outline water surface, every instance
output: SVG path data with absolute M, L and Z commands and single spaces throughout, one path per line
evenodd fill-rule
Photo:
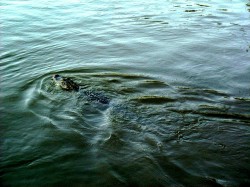
M 0 58 L 1 78 L 1 180 L 3 185 L 10 186 L 216 186 L 236 186 L 249 184 L 250 162 L 249 158 L 250 132 L 250 27 L 249 0 L 221 1 L 173 1 L 169 0 L 127 1 L 102 0 L 98 1 L 64 0 L 59 1 L 41 0 L 37 1 L 1 0 L 1 54 Z M 85 89 L 108 96 L 111 100 L 108 105 L 90 101 L 79 92 L 64 92 L 51 81 L 52 74 L 60 74 L 71 78 Z

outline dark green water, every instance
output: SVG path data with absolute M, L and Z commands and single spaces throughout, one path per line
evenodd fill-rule
M 250 184 L 250 62 L 250 2 L 246 0 L 222 1 L 209 0 L 205 1 L 177 0 L 120 1 L 64 0 L 59 1 L 41 0 L 37 1 L 1 0 L 1 54 L 0 58 L 1 78 L 1 161 L 0 166 L 1 184 L 7 186 L 167 186 L 242 186 Z M 55 73 L 70 77 L 84 88 L 103 94 L 111 99 L 110 105 L 90 101 L 79 92 L 65 92 L 53 84 L 51 77 Z

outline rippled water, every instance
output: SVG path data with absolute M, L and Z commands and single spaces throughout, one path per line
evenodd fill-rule
M 246 0 L 223 1 L 160 0 L 136 1 L 92 0 L 63 0 L 59 1 L 43 0 L 35 1 L 1 0 L 1 54 L 0 58 L 1 78 L 1 184 L 7 186 L 216 186 L 236 186 L 249 184 L 250 162 L 250 127 L 250 2 Z M 71 92 L 63 91 L 52 82 L 51 77 L 56 73 L 71 78 L 81 86 L 83 90 L 89 90 L 94 93 L 100 93 L 110 98 L 110 104 L 105 104 L 89 100 L 80 92 Z

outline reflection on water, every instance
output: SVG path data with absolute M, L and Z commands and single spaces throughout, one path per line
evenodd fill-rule
M 67 1 L 55 2 L 42 0 L 38 2 L 21 2 L 17 0 L 12 2 L 2 1 L 3 10 L 1 67 L 1 101 L 1 158 L 0 171 L 2 184 L 8 186 L 236 186 L 249 184 L 249 158 L 250 92 L 249 82 L 250 78 L 249 49 L 249 6 L 247 1 L 222 2 L 206 1 L 202 2 L 188 1 L 149 1 L 145 2 L 135 1 Z M 56 86 L 51 79 L 53 74 L 59 74 L 71 78 L 81 86 L 80 92 L 66 92 Z M 110 103 L 101 103 L 88 98 L 91 93 L 104 96 L 110 99 Z

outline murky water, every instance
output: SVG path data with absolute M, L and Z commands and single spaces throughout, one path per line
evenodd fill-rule
M 185 1 L 177 0 L 119 1 L 65 0 L 59 1 L 42 0 L 36 1 L 2 0 L 1 4 L 1 55 L 0 59 L 1 79 L 1 184 L 7 186 L 216 186 L 236 186 L 249 184 L 250 162 L 250 42 L 250 2 L 246 0 L 226 1 Z M 82 90 L 78 92 L 63 91 L 52 82 L 51 77 L 55 73 L 71 78 L 81 86 Z M 109 105 L 90 100 L 83 94 L 84 90 L 102 94 L 111 99 Z

